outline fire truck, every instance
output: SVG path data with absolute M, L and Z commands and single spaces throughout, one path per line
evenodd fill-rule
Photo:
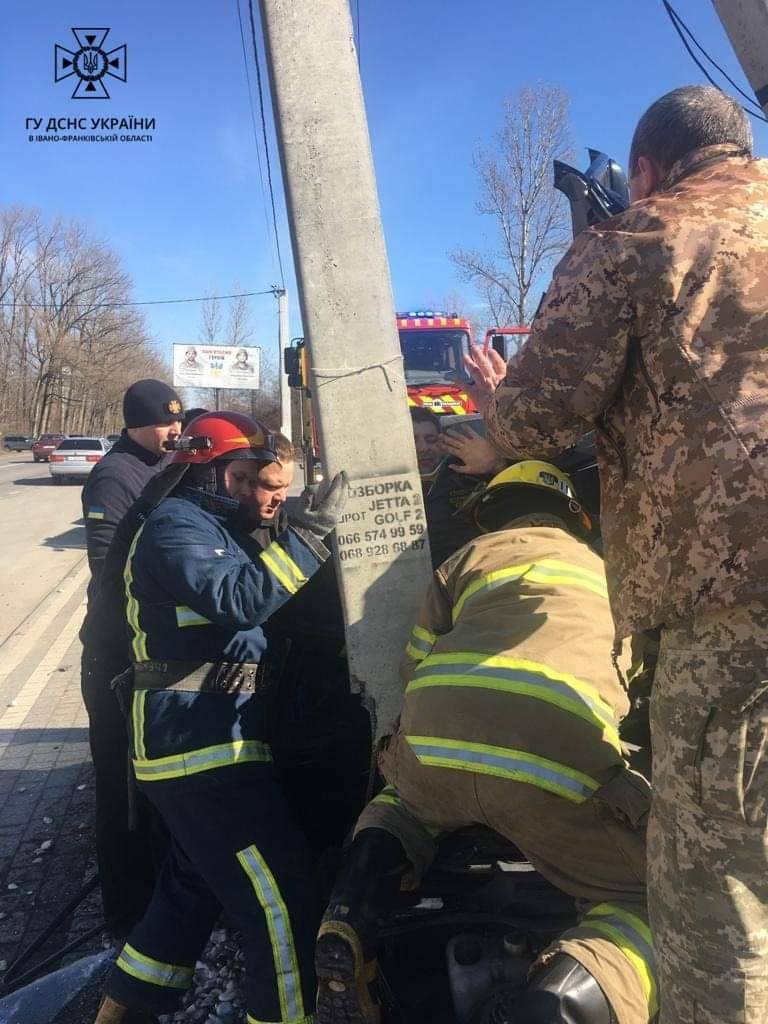
M 471 326 L 466 318 L 428 310 L 421 311 L 398 312 L 396 316 L 408 395 L 408 406 L 425 408 L 437 414 L 464 415 L 477 411 L 466 392 L 458 381 L 468 381 L 469 377 L 464 368 L 462 356 L 470 352 Z

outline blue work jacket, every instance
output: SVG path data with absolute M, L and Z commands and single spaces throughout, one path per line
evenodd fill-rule
M 161 502 L 136 534 L 125 567 L 127 610 L 133 662 L 159 660 L 244 663 L 262 661 L 268 644 L 261 625 L 315 573 L 329 553 L 322 544 L 289 526 L 264 547 L 226 520 L 202 508 L 195 497 L 203 492 L 187 491 Z M 260 693 L 220 693 L 137 689 L 132 704 L 134 770 L 139 783 L 164 782 L 242 764 L 271 765 L 264 698 Z

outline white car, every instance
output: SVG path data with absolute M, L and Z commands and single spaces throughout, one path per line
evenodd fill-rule
M 59 484 L 66 478 L 83 480 L 109 450 L 110 445 L 105 438 L 95 437 L 70 437 L 63 440 L 49 457 L 49 473 L 54 484 Z

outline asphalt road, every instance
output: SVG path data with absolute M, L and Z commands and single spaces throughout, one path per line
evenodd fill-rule
M 0 648 L 34 612 L 85 557 L 85 532 L 80 505 L 81 485 L 68 482 L 58 487 L 52 484 L 46 463 L 34 463 L 30 454 L 24 453 L 0 459 Z

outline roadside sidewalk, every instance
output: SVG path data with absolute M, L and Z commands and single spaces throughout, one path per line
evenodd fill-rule
M 38 935 L 95 871 L 93 828 L 93 790 L 86 715 L 80 695 L 80 645 L 76 635 L 83 618 L 87 571 L 77 565 L 50 596 L 35 617 L 33 632 L 16 631 L 0 648 L 0 979 L 18 954 Z M 101 910 L 98 888 L 17 972 L 21 974 L 100 922 Z M 99 934 L 71 956 L 70 960 L 102 947 Z

